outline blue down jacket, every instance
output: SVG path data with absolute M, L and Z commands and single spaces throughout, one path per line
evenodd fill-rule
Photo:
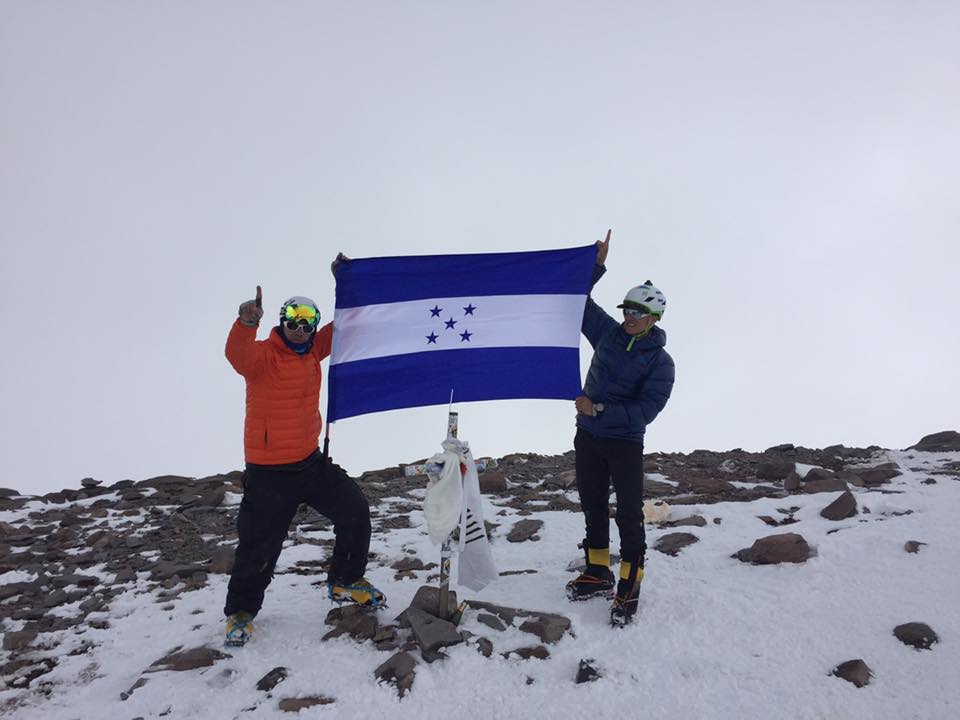
M 675 369 L 673 360 L 664 348 L 667 334 L 655 325 L 647 335 L 636 339 L 628 350 L 632 338 L 623 328 L 622 324 L 608 314 L 588 296 L 582 324 L 582 332 L 595 350 L 582 392 L 595 403 L 604 403 L 605 410 L 596 416 L 577 414 L 577 426 L 598 437 L 616 438 L 643 441 L 646 426 L 654 420 L 667 403 L 674 383 Z M 594 285 L 606 270 L 598 265 L 594 272 Z

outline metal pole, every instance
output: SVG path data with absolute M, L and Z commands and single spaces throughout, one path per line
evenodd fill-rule
M 444 540 L 441 546 L 440 583 L 438 597 L 438 608 L 437 617 L 447 619 L 449 615 L 449 580 L 451 565 L 452 549 L 451 536 L 449 535 Z M 458 433 L 458 413 L 450 411 L 448 415 L 448 437 L 456 438 Z

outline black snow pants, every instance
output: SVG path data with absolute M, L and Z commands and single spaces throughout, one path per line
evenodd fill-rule
M 598 549 L 608 548 L 610 541 L 609 518 L 609 495 L 611 480 L 616 494 L 616 521 L 620 535 L 620 554 L 622 559 L 643 566 L 646 548 L 643 509 L 643 443 L 631 440 L 596 437 L 586 430 L 578 429 L 574 440 L 575 454 L 576 481 L 586 525 L 586 543 L 588 547 Z
M 305 503 L 334 522 L 335 543 L 329 573 L 331 579 L 341 583 L 350 583 L 362 577 L 366 568 L 371 532 L 369 505 L 361 490 L 343 469 L 329 461 L 325 465 L 319 449 L 301 462 L 275 466 L 247 464 L 243 479 L 244 493 L 237 520 L 239 540 L 224 609 L 226 616 L 244 610 L 255 616 L 262 606 L 265 591 L 270 582 L 291 522 L 301 503 Z

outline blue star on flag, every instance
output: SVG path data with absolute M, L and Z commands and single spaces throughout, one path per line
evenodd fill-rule
M 449 320 L 445 322 L 445 325 L 447 329 L 452 329 L 456 326 L 457 321 L 452 318 L 449 319 Z
M 438 337 L 435 333 L 431 332 L 431 334 L 427 336 L 425 336 L 428 341 L 428 344 L 436 344 L 437 339 Z
M 473 303 L 471 303 L 467 306 L 463 308 L 465 313 L 465 315 L 473 315 L 473 311 L 477 308 L 471 304 Z
M 469 342 L 469 340 L 472 335 L 473 334 L 468 331 L 464 331 L 463 333 L 460 333 L 461 338 L 462 338 L 461 342 Z
M 430 310 L 431 314 L 431 317 L 439 317 L 442 310 L 438 305 L 434 305 L 436 306 L 434 308 Z

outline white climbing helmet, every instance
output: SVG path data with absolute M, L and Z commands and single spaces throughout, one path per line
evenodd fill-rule
M 622 303 L 616 307 L 620 308 L 635 308 L 642 309 L 660 318 L 665 313 L 666 299 L 662 292 L 658 289 L 648 280 L 642 285 L 635 287 L 628 291 Z

